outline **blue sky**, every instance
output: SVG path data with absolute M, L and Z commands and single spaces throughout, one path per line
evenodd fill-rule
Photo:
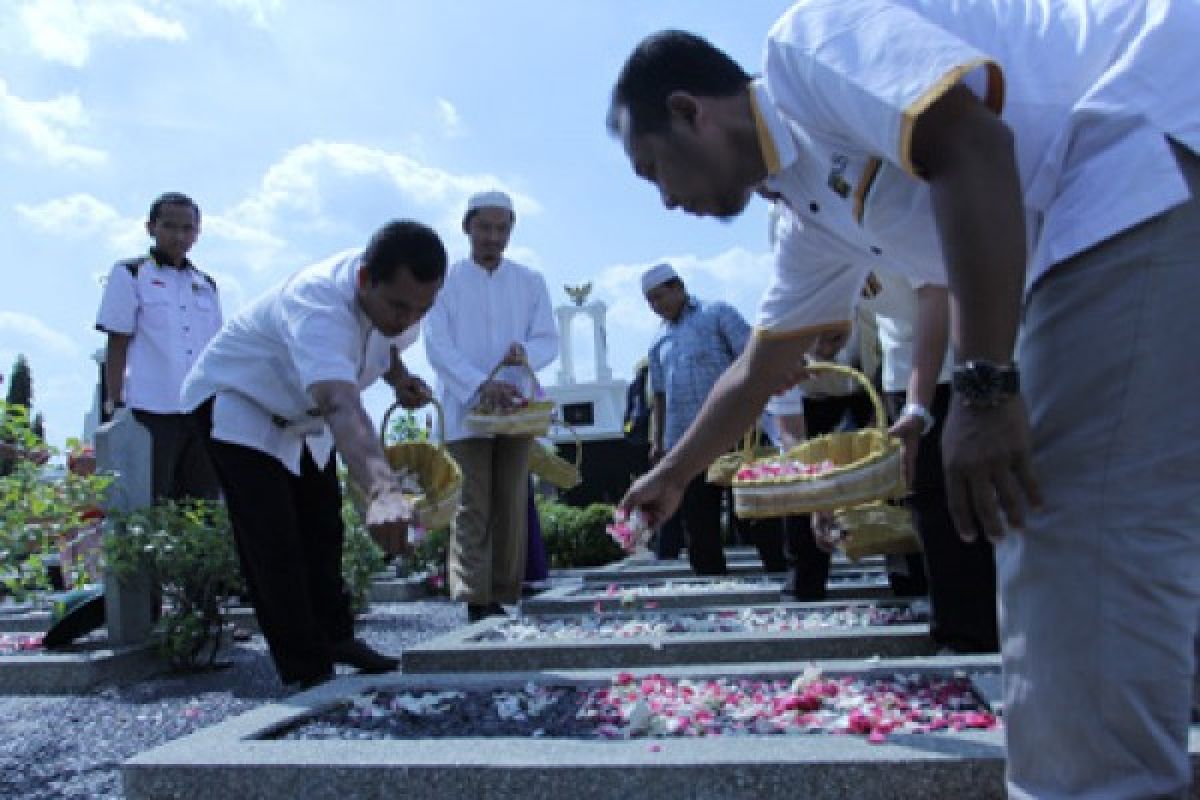
M 562 285 L 594 282 L 594 296 L 608 302 L 610 360 L 617 377 L 627 377 L 657 327 L 637 288 L 640 270 L 663 259 L 675 262 L 696 295 L 732 301 L 749 319 L 768 278 L 765 205 L 758 200 L 731 225 L 665 212 L 652 186 L 635 178 L 603 124 L 608 95 L 622 60 L 642 35 L 671 26 L 707 35 L 754 73 L 766 32 L 786 2 L 509 0 L 503 3 L 468 0 L 3 0 L 0 10 L 0 365 L 6 375 L 17 353 L 25 353 L 34 368 L 35 408 L 45 414 L 52 444 L 79 434 L 97 374 L 89 355 L 103 344 L 93 325 L 102 277 L 116 259 L 142 253 L 149 243 L 142 226 L 150 201 L 163 190 L 192 194 L 204 211 L 203 230 L 192 259 L 218 280 L 227 316 L 289 273 L 336 251 L 360 245 L 385 220 L 408 215 L 436 227 L 454 259 L 466 253 L 458 224 L 467 194 L 498 185 L 517 197 L 518 220 L 508 255 L 544 272 L 555 304 L 567 301 Z M 431 378 L 420 343 L 405 356 L 411 367 Z M 368 405 L 377 415 L 386 396 L 375 390 Z M 590 335 L 576 335 L 581 362 Z

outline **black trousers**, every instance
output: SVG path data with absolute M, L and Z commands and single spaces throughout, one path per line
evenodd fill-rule
M 136 421 L 148 430 L 152 439 L 152 490 L 154 499 L 184 500 L 189 498 L 216 501 L 219 497 L 219 484 L 206 449 L 204 432 L 190 414 L 155 413 L 134 409 L 132 413 Z
M 947 383 L 937 387 L 931 410 L 936 424 L 919 442 L 914 483 L 910 504 L 915 526 L 921 539 L 932 613 L 931 634 L 935 642 L 962 652 L 996 652 L 998 647 L 995 564 L 992 544 L 983 536 L 968 544 L 960 538 L 948 512 L 941 452 L 941 436 L 952 393 Z M 904 393 L 893 393 L 887 398 L 895 410 L 904 404 Z
M 353 617 L 341 575 L 341 558 L 344 530 L 341 515 L 341 492 L 336 473 L 336 458 L 332 457 L 324 469 L 317 467 L 306 448 L 298 477 L 273 457 L 255 449 L 215 440 L 211 437 L 211 400 L 198 410 L 209 454 L 223 489 L 243 573 L 255 606 L 256 614 L 281 680 L 286 683 L 324 676 L 334 669 L 329 645 L 353 637 Z
M 703 472 L 689 483 L 685 490 L 679 514 L 687 544 L 689 562 L 696 575 L 722 575 L 728 573 L 724 552 L 721 525 L 721 517 L 723 488 L 707 482 Z

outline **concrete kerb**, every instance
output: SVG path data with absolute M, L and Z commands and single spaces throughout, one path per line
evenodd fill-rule
M 63 651 L 39 651 L 14 655 L 0 656 L 0 692 L 7 695 L 70 694 L 85 692 L 101 685 L 129 683 L 144 679 L 162 670 L 163 663 L 154 645 L 149 643 L 109 647 L 105 641 L 84 643 Z
M 659 636 L 601 639 L 551 639 L 531 641 L 490 641 L 480 638 L 507 621 L 499 618 L 489 618 L 404 650 L 402 664 L 405 673 L 492 672 L 629 667 L 727 663 L 921 656 L 931 654 L 933 647 L 927 624 L 829 628 L 790 632 L 718 633 L 672 633 Z M 810 611 L 825 608 L 845 607 L 845 603 L 829 602 L 813 604 L 787 604 L 776 608 Z M 692 610 L 712 612 L 739 612 L 745 608 L 709 608 Z M 552 621 L 554 617 L 538 617 L 539 622 Z M 613 614 L 619 618 L 637 614 Z
M 126 798 L 139 800 L 234 797 L 250 800 L 302 797 L 333 800 L 436 796 L 443 800 L 567 796 L 580 800 L 615 797 L 695 798 L 701 786 L 705 797 L 741 799 L 783 796 L 814 798 L 892 798 L 903 785 L 905 797 L 1003 797 L 1003 735 L 997 730 L 889 737 L 885 744 L 871 745 L 859 737 L 826 735 L 610 740 L 576 740 L 533 738 L 472 738 L 366 741 L 291 741 L 266 738 L 312 715 L 370 689 L 423 690 L 515 689 L 529 684 L 597 686 L 611 683 L 612 670 L 475 675 L 348 677 L 184 737 L 132 758 L 122 768 Z M 984 656 L 860 663 L 832 662 L 822 665 L 827 673 L 952 672 L 992 676 L 999 668 L 998 659 Z M 801 662 L 634 670 L 678 677 L 793 677 L 805 667 Z M 1193 762 L 1200 751 L 1200 735 L 1192 731 Z
M 763 578 L 746 578 L 737 586 L 730 586 L 703 592 L 687 592 L 679 594 L 656 594 L 636 598 L 633 608 L 644 607 L 647 602 L 655 603 L 659 609 L 675 609 L 711 606 L 734 606 L 777 603 L 782 599 L 782 582 Z M 551 614 L 593 612 L 598 602 L 604 610 L 622 611 L 621 584 L 617 584 L 617 595 L 609 594 L 608 587 L 598 584 L 585 584 L 559 587 L 522 600 L 519 607 L 522 614 L 533 616 Z M 727 579 L 696 578 L 691 580 L 679 580 L 688 584 L 716 583 Z M 665 587 L 669 581 L 657 581 L 640 584 L 654 588 Z
M 407 602 L 424 598 L 429 595 L 427 576 L 423 573 L 399 578 L 390 573 L 383 573 L 371 583 L 369 598 L 370 602 L 377 603 L 384 603 Z

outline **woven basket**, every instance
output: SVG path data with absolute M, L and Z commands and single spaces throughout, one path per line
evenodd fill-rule
M 580 484 L 582 480 L 581 470 L 583 447 L 577 433 L 573 427 L 565 423 L 560 423 L 571 432 L 575 441 L 575 451 L 574 464 L 558 455 L 553 446 L 541 441 L 535 441 L 531 450 L 529 460 L 529 471 L 540 479 L 560 489 L 569 490 Z
M 901 442 L 887 434 L 887 420 L 880 397 L 866 377 L 856 370 L 841 365 L 820 363 L 807 366 L 810 371 L 833 371 L 853 376 L 865 389 L 876 413 L 876 427 L 815 437 L 790 449 L 781 457 L 810 464 L 832 461 L 834 468 L 816 475 L 781 476 L 752 479 L 734 478 L 733 489 L 736 515 L 747 519 L 772 517 L 852 507 L 904 494 L 903 452 Z M 755 464 L 779 458 L 751 461 Z
M 870 555 L 892 555 L 913 553 L 922 550 L 922 545 L 913 524 L 910 512 L 905 507 L 879 502 L 838 511 L 834 515 L 835 523 L 847 533 L 837 545 L 853 562 Z
M 445 447 L 444 415 L 441 407 L 435 399 L 434 404 L 438 414 L 439 442 L 410 441 L 386 445 L 385 436 L 390 418 L 399 406 L 393 403 L 384 416 L 381 428 L 380 440 L 389 463 L 393 469 L 406 469 L 415 473 L 423 492 L 415 500 L 416 522 L 427 530 L 434 530 L 450 524 L 461 502 L 462 476 L 460 468 Z
M 531 436 L 536 437 L 546 435 L 553 420 L 555 405 L 552 401 L 531 398 L 525 406 L 505 412 L 488 412 L 472 409 L 466 416 L 466 425 L 474 434 L 488 435 Z M 524 368 L 532 378 L 535 395 L 540 393 L 540 387 L 535 374 L 529 364 L 523 364 Z M 489 374 L 486 380 L 491 381 L 505 364 L 498 364 Z
M 779 454 L 778 448 L 770 445 L 760 445 L 760 430 L 756 427 L 747 432 L 738 449 L 721 455 L 710 464 L 706 473 L 706 482 L 723 487 L 731 487 L 737 472 L 746 464 L 760 458 L 765 458 Z

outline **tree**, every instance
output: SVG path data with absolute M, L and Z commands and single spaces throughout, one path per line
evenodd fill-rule
M 32 432 L 37 436 L 39 440 L 45 442 L 45 431 L 43 414 L 39 412 L 35 414 L 31 427 Z
M 33 386 L 31 370 L 24 355 L 18 355 L 11 373 L 6 401 L 12 405 L 18 405 L 28 409 L 32 406 L 33 396 Z

